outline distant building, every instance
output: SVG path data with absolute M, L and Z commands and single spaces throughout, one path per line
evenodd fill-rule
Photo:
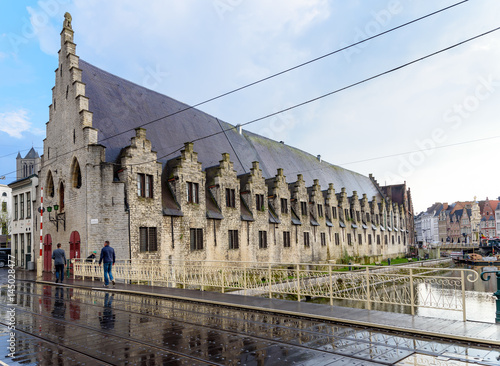
M 404 255 L 413 239 L 413 211 L 410 192 L 406 185 L 382 187 L 373 179 L 328 163 L 314 155 L 241 129 L 175 100 L 117 77 L 82 60 L 76 55 L 70 18 L 67 14 L 61 34 L 61 48 L 40 167 L 38 197 L 43 196 L 45 209 L 43 237 L 44 269 L 51 270 L 50 254 L 55 244 L 60 242 L 70 258 L 80 258 L 101 247 L 105 240 L 110 240 L 120 259 L 234 260 L 259 262 L 321 262 L 353 258 L 375 262 L 383 257 Z
M 24 178 L 37 174 L 40 166 L 40 159 L 39 154 L 35 151 L 33 146 L 23 159 L 19 152 L 16 158 L 16 180 Z
M 12 191 L 12 209 L 11 241 L 12 255 L 14 256 L 16 265 L 27 269 L 29 262 L 34 261 L 35 235 L 37 222 L 37 216 L 34 211 L 36 207 L 38 179 L 37 173 L 40 166 L 40 158 L 37 152 L 32 147 L 23 159 L 19 153 L 16 159 L 17 173 L 17 180 L 8 184 Z

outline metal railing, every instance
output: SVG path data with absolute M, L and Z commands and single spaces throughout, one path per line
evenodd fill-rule
M 465 281 L 474 282 L 480 277 L 475 270 L 465 269 L 431 267 L 342 265 L 334 264 L 309 264 L 299 263 L 293 264 L 250 262 L 216 261 L 136 260 L 117 261 L 113 268 L 113 276 L 117 279 L 130 283 L 147 284 L 171 287 L 186 288 L 262 296 L 300 299 L 320 297 L 330 299 L 330 305 L 335 300 L 351 300 L 364 302 L 367 309 L 371 309 L 375 303 L 407 306 L 411 308 L 413 316 L 417 307 L 457 311 L 462 311 L 464 322 L 466 318 Z M 95 262 L 87 262 L 83 260 L 73 260 L 73 277 L 102 278 L 102 268 Z

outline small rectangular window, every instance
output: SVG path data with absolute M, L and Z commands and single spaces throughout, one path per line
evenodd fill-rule
M 286 198 L 281 198 L 281 213 L 283 214 L 287 214 L 288 212 L 288 202 Z
M 146 175 L 138 173 L 140 174 L 137 174 L 137 182 L 138 196 L 143 197 L 145 197 L 145 176 Z
M 236 208 L 235 201 L 235 189 L 232 189 L 226 188 L 226 207 Z
M 259 248 L 264 249 L 262 248 L 267 248 L 267 232 L 265 231 L 259 231 Z
M 264 211 L 265 210 L 264 195 L 262 194 L 257 194 L 255 195 L 256 203 L 256 210 Z
M 321 246 L 326 246 L 326 235 L 325 233 L 321 233 L 320 235 L 321 241 Z
M 332 217 L 333 219 L 337 219 L 337 208 L 332 206 Z
M 304 216 L 308 215 L 307 214 L 307 202 L 302 201 L 301 204 L 301 214 Z
M 147 175 L 146 178 L 146 197 L 151 198 L 153 198 L 153 176 L 151 175 Z
M 186 183 L 187 191 L 187 202 L 190 203 L 194 203 L 198 204 L 199 202 L 199 184 L 197 183 L 192 182 L 188 182 Z
M 309 232 L 304 232 L 304 246 L 306 247 L 310 247 L 309 234 Z
M 360 212 L 358 211 L 356 211 L 356 216 L 357 222 L 358 222 L 362 221 L 360 219 Z
M 229 245 L 229 249 L 238 249 L 239 247 L 238 234 L 238 230 L 229 230 L 228 233 Z
M 381 244 L 380 235 L 377 235 L 377 245 L 380 245 Z
M 372 235 L 370 234 L 368 234 L 368 244 L 371 245 L 372 245 Z
M 335 233 L 335 243 L 336 245 L 340 245 L 340 237 L 339 233 Z
M 288 231 L 284 231 L 283 234 L 283 243 L 284 247 L 289 247 L 291 246 L 290 237 L 290 232 Z
M 320 204 L 318 204 L 317 207 L 318 211 L 318 215 L 319 217 L 323 217 L 323 206 Z
M 362 234 L 358 234 L 358 241 L 359 245 L 362 245 Z
M 14 220 L 18 220 L 18 196 L 16 196 L 18 195 L 14 196 Z
M 26 194 L 26 216 L 27 218 L 31 218 L 31 194 L 32 193 L 28 192 Z
M 155 227 L 141 227 L 139 228 L 140 242 L 140 251 L 143 252 L 148 252 L 157 251 L 157 228 Z
M 348 245 L 352 245 L 352 238 L 350 233 L 347 234 L 347 239 Z
M 23 219 L 24 219 L 24 213 L 25 209 L 24 202 L 24 194 L 20 194 L 20 217 L 18 218 Z
M 191 228 L 190 231 L 190 241 L 191 251 L 199 250 L 203 250 L 203 229 L 199 228 Z

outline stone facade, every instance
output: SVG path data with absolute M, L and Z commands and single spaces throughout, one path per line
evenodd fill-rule
M 341 261 L 371 262 L 406 254 L 412 233 L 408 232 L 411 198 L 407 192 L 402 203 L 395 201 L 374 180 L 315 159 L 290 147 L 249 134 L 243 138 L 237 132 L 231 137 L 243 143 L 253 142 L 251 154 L 266 147 L 255 155 L 267 157 L 266 162 L 254 160 L 251 164 L 231 146 L 187 142 L 167 159 L 154 150 L 162 146 L 162 139 L 182 132 L 165 129 L 160 137 L 154 128 L 135 127 L 126 135 L 115 136 L 109 119 L 96 121 L 96 111 L 101 116 L 108 112 L 95 106 L 85 91 L 111 93 L 110 89 L 97 90 L 98 86 L 89 84 L 97 74 L 85 74 L 80 67 L 70 22 L 66 22 L 61 33 L 61 47 L 50 114 L 39 175 L 38 198 L 43 193 L 45 208 L 51 207 L 50 220 L 44 214 L 44 257 L 60 242 L 70 258 L 86 257 L 92 250 L 99 250 L 105 240 L 109 240 L 119 259 L 154 259 L 279 262 L 283 263 Z M 321 178 L 306 181 L 302 173 L 289 179 L 284 168 L 277 167 L 273 173 L 269 171 L 282 152 L 290 152 L 297 166 L 305 167 L 304 162 L 308 164 L 322 164 L 318 174 Z M 220 152 L 219 161 L 204 167 L 214 149 Z M 185 119 L 181 128 L 188 129 L 189 122 L 198 130 L 201 125 Z M 118 100 L 109 108 L 109 114 L 121 108 Z M 345 186 L 326 181 L 329 176 L 337 182 L 347 182 Z M 202 112 L 194 111 L 191 118 L 197 118 Z M 102 88 L 109 88 L 111 83 L 102 83 Z M 126 118 L 127 112 L 122 112 L 121 119 Z M 102 72 L 103 77 L 114 77 Z M 148 93 L 144 88 L 137 92 Z M 43 264 L 47 271 L 51 266 Z

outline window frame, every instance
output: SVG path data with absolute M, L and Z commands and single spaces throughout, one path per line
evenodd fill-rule
M 259 231 L 259 249 L 266 249 L 268 248 L 267 235 L 267 231 Z
M 286 198 L 282 198 L 280 199 L 280 203 L 281 213 L 284 214 L 288 214 L 288 199 Z
M 226 207 L 235 208 L 236 208 L 236 190 L 232 188 L 226 188 Z
M 203 234 L 203 229 L 201 228 L 190 228 L 190 247 L 191 251 L 195 251 L 202 250 L 204 249 Z
M 286 249 L 287 248 L 291 247 L 290 232 L 291 231 L 283 231 L 283 245 Z
M 157 227 L 139 227 L 139 250 L 141 253 L 154 252 L 158 252 L 158 242 L 157 231 L 158 233 Z M 142 234 L 145 233 L 145 237 L 144 234 Z
M 303 233 L 304 241 L 304 247 L 310 247 L 310 237 L 309 232 L 305 232 Z
M 239 249 L 239 243 L 238 230 L 228 230 L 228 239 L 229 249 Z
M 199 183 L 195 182 L 186 182 L 186 186 L 187 200 L 188 203 L 197 204 L 199 204 Z

